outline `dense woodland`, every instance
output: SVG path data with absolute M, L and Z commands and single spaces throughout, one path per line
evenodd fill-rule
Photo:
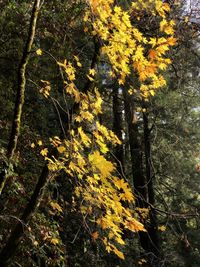
M 198 5 L 194 7 L 183 1 L 137 0 L 50 0 L 46 1 L 38 0 L 0 0 L 0 103 L 1 107 L 0 120 L 0 267 L 65 267 L 135 267 L 139 266 L 152 267 L 200 267 L 200 261 L 200 94 L 200 78 L 199 74 L 200 60 L 199 41 L 200 23 Z

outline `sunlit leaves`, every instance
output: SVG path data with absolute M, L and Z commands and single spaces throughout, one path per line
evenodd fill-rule
M 75 80 L 75 73 L 76 71 L 74 67 L 70 61 L 66 62 L 68 61 L 66 60 L 65 59 L 63 63 L 59 62 L 57 62 L 58 65 L 63 68 L 65 72 L 67 75 L 68 80 L 72 82 L 73 81 Z
M 43 153 L 51 171 L 55 171 L 64 170 L 76 183 L 75 194 L 77 198 L 81 199 L 80 212 L 89 219 L 91 215 L 91 218 L 102 231 L 94 231 L 92 235 L 93 241 L 100 240 L 106 236 L 105 243 L 107 250 L 114 253 L 123 260 L 124 254 L 117 248 L 116 244 L 124 245 L 125 243 L 122 237 L 122 228 L 126 228 L 133 232 L 136 229 L 143 231 L 144 229 L 140 223 L 134 218 L 134 214 L 132 210 L 122 204 L 133 203 L 134 199 L 131 188 L 125 180 L 116 176 L 116 169 L 114 164 L 108 154 L 109 150 L 107 145 L 117 145 L 122 143 L 113 132 L 98 121 L 98 114 L 102 113 L 102 104 L 103 100 L 96 87 L 93 92 L 83 93 L 78 90 L 73 81 L 64 82 L 65 92 L 72 99 L 79 104 L 79 109 L 77 113 L 74 117 L 74 121 L 83 125 L 70 130 L 68 139 L 62 140 L 58 137 L 49 138 L 51 143 L 56 148 L 59 153 L 59 159 L 46 157 L 46 153 Z M 54 210 L 61 211 L 57 203 L 50 204 Z M 66 69 L 68 64 L 64 60 L 64 64 L 60 64 L 60 68 Z M 96 71 L 92 68 L 88 74 L 94 77 Z M 93 129 L 87 132 L 86 129 Z
M 144 226 L 136 218 L 137 214 L 141 215 L 142 221 L 145 219 L 142 212 L 134 212 L 129 206 L 133 206 L 134 198 L 131 188 L 124 177 L 117 177 L 117 171 L 110 152 L 110 147 L 121 143 L 115 134 L 99 122 L 98 115 L 102 113 L 102 104 L 103 100 L 97 88 L 86 93 L 79 90 L 76 81 L 77 69 L 83 66 L 75 54 L 71 61 L 57 62 L 64 76 L 64 87 L 67 98 L 78 106 L 78 110 L 72 115 L 70 129 L 67 133 L 67 138 L 63 140 L 55 137 L 50 140 L 52 145 L 56 148 L 59 154 L 58 159 L 53 158 L 47 158 L 50 170 L 54 171 L 63 170 L 72 179 L 75 186 L 75 198 L 80 200 L 79 212 L 86 218 L 94 222 L 98 229 L 92 230 L 91 235 L 93 241 L 102 240 L 107 251 L 115 253 L 119 258 L 124 259 L 124 254 L 116 247 L 124 245 L 123 230 L 127 229 L 134 232 L 145 231 Z M 131 93 L 137 92 L 140 97 L 146 100 L 155 94 L 158 88 L 165 86 L 166 82 L 162 73 L 171 62 L 168 57 L 168 53 L 171 47 L 177 43 L 174 34 L 174 21 L 168 19 L 169 6 L 160 0 L 134 1 L 129 10 L 125 10 L 120 6 L 114 3 L 114 0 L 89 0 L 90 5 L 84 19 L 84 27 L 91 30 L 92 35 L 97 36 L 101 44 L 101 53 L 108 58 L 111 66 L 111 77 L 117 77 L 119 85 L 126 85 L 128 76 L 133 83 L 128 85 Z M 97 81 L 96 73 L 98 69 L 97 67 L 86 70 L 86 78 L 93 82 Z M 47 97 L 49 92 L 45 92 Z M 143 24 L 139 25 L 141 20 Z
M 160 72 L 166 69 L 170 62 L 165 60 L 167 59 L 167 52 L 169 51 L 170 47 L 176 44 L 176 39 L 173 37 L 175 21 L 168 19 L 168 13 L 170 10 L 170 6 L 160 0 L 146 0 L 148 1 L 137 0 L 132 3 L 132 9 L 128 12 L 124 10 L 119 5 L 114 5 L 112 0 L 108 1 L 103 0 L 99 1 L 90 0 L 90 5 L 95 16 L 91 15 L 92 19 L 91 20 L 95 34 L 97 34 L 104 42 L 102 49 L 102 52 L 108 57 L 114 72 L 120 85 L 124 85 L 127 77 L 131 75 L 132 70 L 138 74 L 140 84 L 139 89 L 141 97 L 146 99 L 155 94 L 155 90 L 166 85 L 160 77 Z M 143 15 L 148 15 L 149 19 L 141 28 L 138 28 L 134 21 L 142 19 Z M 157 23 L 159 31 L 157 31 L 155 35 L 155 26 Z M 87 13 L 87 23 L 90 17 L 89 13 Z M 146 25 L 147 29 L 142 30 Z
M 105 157 L 100 154 L 98 150 L 95 151 L 89 155 L 88 159 L 95 171 L 99 172 L 103 178 L 110 176 L 114 169 L 114 165 L 111 162 L 106 160 Z

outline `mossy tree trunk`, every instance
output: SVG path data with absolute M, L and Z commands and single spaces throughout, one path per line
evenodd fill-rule
M 18 85 L 17 89 L 17 93 L 14 112 L 14 116 L 13 120 L 11 133 L 8 146 L 7 153 L 8 163 L 7 161 L 6 167 L 7 169 L 3 171 L 0 175 L 0 196 L 4 187 L 10 171 L 11 165 L 16 149 L 20 132 L 22 112 L 24 102 L 26 83 L 26 71 L 27 65 L 29 61 L 31 51 L 35 36 L 36 27 L 41 1 L 42 0 L 35 0 L 34 2 L 31 16 L 29 29 L 27 41 L 24 48 L 22 57 L 19 65 L 18 72 L 18 78 L 17 83 Z

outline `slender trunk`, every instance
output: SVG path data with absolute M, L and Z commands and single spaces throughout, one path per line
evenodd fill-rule
M 131 159 L 132 167 L 133 182 L 135 191 L 136 199 L 136 203 L 137 207 L 144 208 L 148 205 L 146 203 L 147 197 L 147 191 L 146 180 L 143 172 L 142 155 L 142 151 L 140 137 L 138 126 L 138 121 L 137 123 L 135 112 L 135 108 L 133 96 L 129 95 L 126 91 L 126 89 L 124 89 L 124 97 L 125 115 L 127 123 L 128 129 L 129 142 Z
M 121 141 L 122 139 L 122 129 L 123 131 L 122 124 L 122 111 L 121 102 L 119 98 L 119 89 L 114 86 L 113 89 L 113 131 Z M 117 170 L 119 174 L 122 174 L 124 169 L 124 156 L 123 145 L 119 145 L 114 149 L 114 153 L 116 160 L 117 166 Z
M 29 59 L 35 35 L 36 25 L 37 22 L 40 5 L 41 0 L 35 0 L 32 11 L 32 15 L 31 16 L 28 36 L 27 41 L 25 45 L 21 61 L 19 65 L 18 74 L 18 84 L 17 93 L 14 112 L 14 116 L 13 120 L 11 133 L 8 146 L 7 155 L 9 164 L 7 169 L 4 173 L 6 174 L 0 174 L 0 196 L 4 187 L 9 174 L 10 162 L 12 161 L 14 154 L 16 150 L 18 139 L 20 131 L 21 120 L 22 114 L 22 110 L 24 102 L 25 89 L 26 83 L 26 69 Z
M 152 206 L 154 206 L 155 202 L 153 183 L 153 173 L 152 169 L 151 152 L 151 144 L 150 135 L 149 124 L 148 113 L 144 111 L 143 116 L 143 123 L 144 143 L 145 161 L 146 173 L 146 177 L 148 193 L 148 198 L 147 200 L 150 205 L 149 209 L 149 224 L 147 227 L 149 238 L 151 241 L 149 249 L 149 251 L 153 253 L 153 257 L 154 266 L 158 266 L 156 265 L 159 264 L 160 252 L 161 254 L 157 229 L 158 227 L 157 222 L 157 218 L 156 213 L 154 209 L 152 209 Z
M 8 146 L 8 149 L 7 154 L 9 158 L 12 158 L 15 152 L 19 135 L 21 122 L 22 110 L 24 102 L 24 98 L 26 82 L 26 69 L 29 59 L 35 35 L 36 25 L 37 22 L 40 5 L 40 0 L 35 0 L 33 7 L 30 23 L 28 37 L 23 53 L 23 55 L 19 66 L 18 75 L 18 83 L 17 96 L 14 113 L 14 117 L 13 121 L 11 134 Z
M 42 198 L 44 191 L 46 183 L 47 184 L 49 172 L 48 167 L 49 166 L 45 165 L 41 174 L 38 180 L 37 184 L 29 202 L 28 203 L 20 219 L 17 223 L 8 240 L 5 246 L 0 253 L 0 266 L 3 267 L 7 267 L 11 258 L 13 257 L 24 234 L 24 228 L 30 219 L 31 216 L 39 205 Z

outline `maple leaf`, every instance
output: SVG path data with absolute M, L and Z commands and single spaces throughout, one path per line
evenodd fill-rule
M 90 69 L 89 71 L 89 75 L 94 76 L 96 73 L 95 69 Z
M 158 230 L 162 232 L 166 231 L 166 226 L 164 225 L 160 225 L 162 226 L 158 226 Z
M 126 228 L 127 228 L 132 231 L 134 232 L 145 231 L 146 231 L 143 224 L 139 222 L 133 218 L 131 220 L 126 222 L 125 224 Z
M 50 240 L 50 244 L 51 242 L 54 246 L 55 245 L 59 244 L 59 240 L 57 238 L 53 238 Z
M 150 59 L 156 59 L 157 55 L 156 51 L 154 49 L 150 49 L 149 54 Z
M 61 153 L 65 152 L 66 150 L 67 149 L 63 146 L 58 146 L 60 147 L 57 147 L 58 152 Z
M 41 54 L 42 56 L 42 52 L 43 53 L 41 49 L 37 49 L 36 52 L 36 54 L 40 56 Z
M 42 156 L 47 156 L 48 152 L 48 150 L 49 149 L 45 148 L 41 150 L 40 153 Z
M 31 148 L 35 148 L 35 144 L 33 143 L 31 143 Z
M 41 140 L 40 140 L 36 143 L 40 146 L 42 146 L 42 144 L 43 144 Z
M 113 164 L 105 159 L 99 152 L 99 151 L 95 150 L 92 154 L 89 154 L 88 158 L 93 167 L 94 168 L 98 170 L 101 173 L 102 177 L 107 177 L 111 175 L 111 172 L 115 170 L 115 168 Z

